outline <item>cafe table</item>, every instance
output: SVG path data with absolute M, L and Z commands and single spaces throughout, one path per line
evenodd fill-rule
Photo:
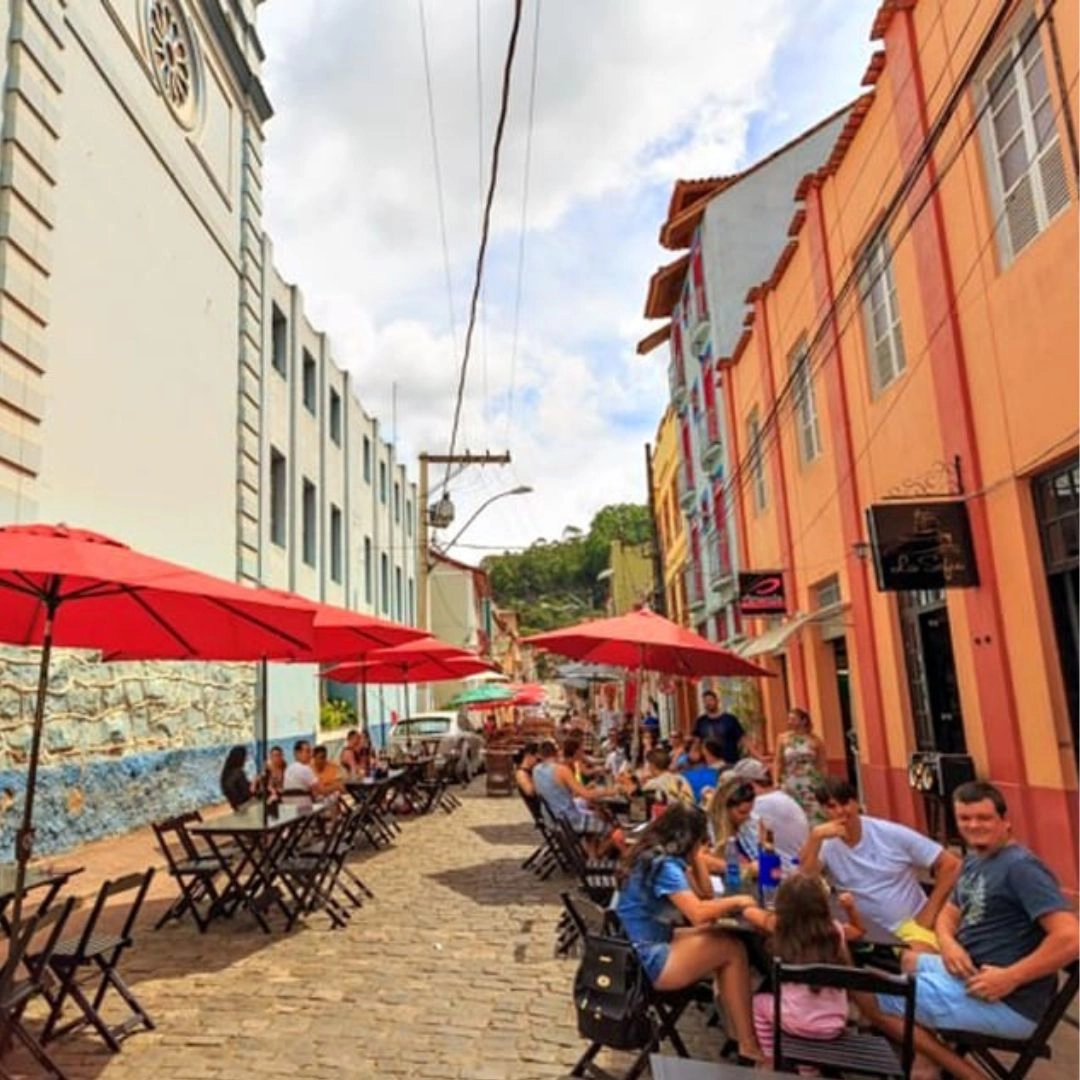
M 311 807 L 278 803 L 268 805 L 258 801 L 232 813 L 209 819 L 189 827 L 189 832 L 203 838 L 219 862 L 227 884 L 211 911 L 211 917 L 232 915 L 239 907 L 249 912 L 264 932 L 271 933 L 271 928 L 264 914 L 274 905 L 284 914 L 288 926 L 298 915 L 295 907 L 290 908 L 285 893 L 290 894 L 294 905 L 299 904 L 299 898 L 281 873 L 280 866 L 295 850 L 300 840 L 325 812 L 326 803 Z
M 41 889 L 46 890 L 36 910 L 42 913 L 46 911 L 59 892 L 73 876 L 83 872 L 83 867 L 57 867 L 50 865 L 41 865 L 27 867 L 24 885 L 24 894 Z M 16 865 L 0 865 L 0 930 L 6 938 L 10 938 L 11 926 L 6 912 L 15 895 L 17 869 Z

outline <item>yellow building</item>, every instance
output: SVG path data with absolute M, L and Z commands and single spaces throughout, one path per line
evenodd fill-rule
M 626 614 L 652 602 L 655 586 L 653 571 L 652 548 L 650 544 L 629 544 L 619 540 L 613 540 L 610 547 L 609 564 L 611 575 L 611 596 L 614 615 Z
M 688 553 L 687 535 L 683 513 L 679 503 L 678 477 L 679 463 L 679 429 L 675 410 L 669 404 L 659 424 L 652 459 L 652 482 L 651 505 L 655 520 L 655 532 L 659 541 L 664 593 L 667 617 L 684 626 L 689 625 L 685 578 Z

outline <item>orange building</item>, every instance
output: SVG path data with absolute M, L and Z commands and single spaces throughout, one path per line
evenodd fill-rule
M 788 614 L 772 621 L 749 620 L 750 649 L 782 675 L 765 688 L 774 735 L 789 704 L 805 704 L 826 740 L 832 769 L 856 774 L 870 811 L 936 829 L 940 804 L 913 791 L 908 770 L 920 750 L 969 755 L 977 773 L 1005 791 L 1017 836 L 1045 857 L 1069 889 L 1077 889 L 1078 479 L 1077 6 L 995 0 L 884 0 L 871 33 L 880 44 L 863 81 L 870 90 L 857 102 L 826 165 L 804 178 L 794 193 L 789 239 L 771 275 L 748 293 L 746 331 L 720 369 L 733 467 L 726 481 L 736 506 L 741 567 L 783 570 Z

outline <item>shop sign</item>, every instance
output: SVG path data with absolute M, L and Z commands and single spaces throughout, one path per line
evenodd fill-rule
M 739 611 L 746 616 L 785 614 L 787 609 L 785 598 L 783 575 L 782 570 L 739 573 Z
M 976 586 L 979 582 L 966 505 L 962 500 L 909 503 L 874 504 L 866 511 L 878 589 L 882 591 L 924 590 Z

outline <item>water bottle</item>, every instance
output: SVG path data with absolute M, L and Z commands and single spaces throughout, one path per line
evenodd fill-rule
M 775 849 L 772 831 L 766 830 L 764 840 L 759 848 L 758 861 L 758 878 L 762 904 L 767 908 L 773 908 L 775 901 L 775 895 L 781 880 L 781 859 Z
M 733 837 L 727 840 L 725 847 L 725 875 L 724 879 L 725 893 L 731 895 L 739 893 L 743 887 L 737 840 Z

